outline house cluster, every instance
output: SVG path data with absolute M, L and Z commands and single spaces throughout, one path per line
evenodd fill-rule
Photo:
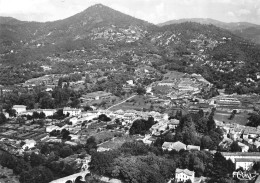
M 224 129 L 224 134 L 226 141 L 230 141 L 232 143 L 233 141 L 237 141 L 239 142 L 239 146 L 241 147 L 243 152 L 247 152 L 249 150 L 249 146 L 254 146 L 259 149 L 260 145 L 260 129 L 259 127 L 255 127 L 245 126 L 233 123 L 226 123 L 218 121 L 216 121 L 216 126 L 221 128 Z
M 58 82 L 59 78 L 63 77 L 66 75 L 58 74 L 53 74 L 51 75 L 45 75 L 41 77 L 29 79 L 30 80 L 25 81 L 22 86 L 27 88 L 31 88 L 39 85 L 44 85 L 49 87 L 53 87 L 58 84 Z
M 160 135 L 168 133 L 170 131 L 172 131 L 176 129 L 176 128 L 179 124 L 179 120 L 175 119 L 169 119 L 171 120 L 165 119 L 161 120 L 159 120 L 156 124 L 152 126 L 150 130 L 152 135 L 155 136 L 160 136 Z
M 27 110 L 25 105 L 15 105 L 11 108 L 16 111 L 17 115 L 21 116 L 24 115 L 28 115 L 32 116 L 34 112 L 40 113 L 44 113 L 46 117 L 51 116 L 53 116 L 57 111 L 57 109 L 37 109 Z M 63 113 L 64 115 L 75 116 L 80 115 L 81 111 L 81 109 L 72 108 L 68 107 L 64 107 L 63 109 Z
M 90 35 L 92 40 L 101 39 L 105 39 L 111 42 L 125 41 L 126 42 L 130 43 L 140 39 L 145 36 L 146 32 L 147 31 L 144 31 L 140 28 L 137 26 L 131 26 L 127 28 L 123 29 L 124 28 L 117 28 L 117 27 L 113 25 L 109 28 L 106 27 L 93 29 L 91 34 Z
M 161 90 L 158 87 L 161 87 L 161 89 L 168 93 L 164 94 L 171 99 L 188 99 L 199 94 L 202 88 L 210 88 L 212 85 L 200 75 L 194 74 L 191 75 L 187 74 L 177 74 L 177 77 L 172 78 L 172 76 L 170 75 L 165 76 L 163 80 L 152 86 L 157 88 L 157 90 Z M 175 73 L 174 76 L 176 75 Z
M 25 124 L 20 124 L 16 122 L 12 121 L 10 121 L 10 123 L 2 125 L 0 128 L 0 136 L 2 137 L 1 142 L 0 148 L 2 148 L 5 150 L 7 150 L 13 154 L 17 155 L 24 151 L 24 150 L 31 149 L 35 146 L 36 142 L 37 142 L 43 139 L 47 136 L 47 133 L 45 133 L 45 127 L 38 124 L 32 124 L 33 121 L 32 121 L 27 120 Z
M 174 151 L 187 150 L 196 150 L 200 151 L 200 146 L 191 145 L 187 145 L 179 141 L 175 142 L 164 142 L 162 146 L 163 150 L 167 150 L 169 151 L 176 150 Z

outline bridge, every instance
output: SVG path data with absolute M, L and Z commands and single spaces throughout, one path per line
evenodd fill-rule
M 85 171 L 78 173 L 65 177 L 55 180 L 54 180 L 49 183 L 82 183 L 86 181 L 87 181 L 86 177 L 90 176 L 90 172 L 88 170 L 86 171 Z

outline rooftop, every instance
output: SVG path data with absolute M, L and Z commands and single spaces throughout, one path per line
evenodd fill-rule
M 235 159 L 235 162 L 257 162 L 255 161 L 259 162 L 260 160 L 259 159 L 251 158 L 238 158 L 240 159 Z
M 224 156 L 260 156 L 260 152 L 222 152 L 220 153 Z
M 175 173 L 177 174 L 178 173 L 183 173 L 190 176 L 194 176 L 194 171 L 191 171 L 187 169 L 181 169 L 177 168 Z
M 26 106 L 24 105 L 14 105 L 13 108 L 26 108 Z

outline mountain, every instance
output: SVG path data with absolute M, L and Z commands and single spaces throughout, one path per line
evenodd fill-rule
M 37 58 L 31 55 L 38 55 L 36 52 L 41 52 L 41 55 L 47 53 L 53 53 L 54 50 L 67 50 L 74 49 L 73 44 L 82 47 L 84 43 L 94 40 L 99 40 L 103 39 L 111 41 L 115 40 L 118 42 L 126 41 L 130 42 L 144 38 L 148 28 L 155 27 L 156 26 L 145 21 L 140 20 L 100 4 L 97 4 L 86 9 L 86 10 L 66 19 L 52 22 L 41 23 L 35 22 L 29 22 L 21 21 L 7 17 L 0 17 L 0 53 L 2 56 L 3 61 L 18 60 L 18 58 L 9 59 L 15 49 L 16 54 L 21 62 L 29 59 L 32 60 Z M 24 58 L 25 55 L 30 55 L 29 57 Z
M 202 24 L 207 24 L 207 25 L 211 24 L 221 28 L 226 29 L 242 37 L 250 40 L 256 43 L 260 44 L 260 25 L 255 24 L 246 22 L 235 22 L 227 23 L 212 19 L 208 18 L 192 18 L 188 19 L 183 19 L 173 20 L 158 24 L 158 26 L 161 26 L 174 24 L 188 22 L 194 22 Z
M 162 73 L 173 70 L 189 73 L 197 73 L 201 75 L 219 88 L 225 88 L 231 91 L 243 88 L 243 91 L 250 91 L 244 88 L 253 88 L 251 91 L 257 90 L 258 75 L 260 72 L 260 46 L 240 36 L 238 32 L 233 32 L 243 29 L 251 29 L 258 33 L 255 29 L 248 27 L 253 25 L 246 23 L 234 24 L 228 24 L 232 27 L 232 31 L 225 29 L 224 23 L 208 19 L 193 19 L 199 23 L 185 20 L 180 20 L 173 24 L 157 26 L 145 21 L 127 15 L 103 5 L 97 4 L 71 17 L 61 20 L 42 23 L 21 21 L 7 17 L 0 18 L 0 84 L 8 84 L 21 83 L 28 79 L 49 73 L 65 73 L 90 71 L 115 72 L 122 72 L 122 73 L 146 66 L 153 67 L 155 71 L 155 75 L 144 76 L 142 79 L 149 83 L 148 77 L 153 80 Z M 246 78 L 251 78 L 255 83 L 248 83 Z M 253 36 L 247 31 L 248 37 Z M 217 26 L 213 25 L 212 22 L 219 25 Z M 48 67 L 48 71 L 43 70 Z

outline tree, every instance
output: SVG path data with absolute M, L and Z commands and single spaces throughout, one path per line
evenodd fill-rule
M 45 155 L 49 154 L 51 152 L 51 148 L 50 148 L 48 143 L 42 143 L 44 144 L 40 144 L 40 148 L 39 148 L 41 153 Z
M 19 97 L 19 104 L 26 105 L 29 109 L 33 109 L 35 104 L 35 95 L 28 93 L 22 93 Z
M 44 97 L 40 98 L 39 103 L 41 108 L 44 109 L 50 109 L 51 107 L 51 109 L 55 107 L 54 101 L 50 95 L 45 95 Z
M 89 74 L 86 73 L 85 76 L 85 84 L 92 82 L 91 81 Z
M 58 83 L 58 87 L 62 88 L 63 78 L 59 78 Z
M 42 119 L 44 119 L 46 117 L 45 113 L 41 112 L 39 114 L 39 118 Z
M 87 105 L 83 107 L 84 109 L 84 111 L 93 111 L 93 109 L 88 105 Z
M 69 105 L 73 108 L 75 108 L 79 107 L 80 102 L 79 99 L 75 98 L 77 99 L 72 100 L 71 104 Z
M 63 113 L 63 109 L 58 109 L 57 112 L 54 113 L 53 118 L 54 119 L 64 119 L 66 117 Z
M 101 114 L 101 116 L 100 114 L 98 118 L 101 122 L 102 121 L 106 122 L 111 121 L 111 118 L 107 117 L 105 114 Z
M 45 161 L 44 155 L 43 157 L 41 154 L 37 154 L 33 152 L 30 157 L 30 160 L 31 166 L 35 167 L 36 166 L 42 165 Z
M 231 153 L 232 152 L 242 152 L 242 148 L 237 144 L 239 143 L 235 141 L 234 140 L 230 146 Z
M 90 153 L 92 151 L 97 149 L 97 145 L 95 137 L 92 136 L 88 138 L 85 146 L 87 152 Z
M 7 120 L 4 114 L 2 113 L 0 113 L 0 124 L 2 124 L 6 122 Z
M 203 136 L 201 140 L 201 149 L 212 149 L 213 145 L 213 143 L 210 137 L 208 136 Z
M 135 91 L 138 95 L 142 95 L 146 93 L 146 89 L 142 86 L 137 86 L 135 89 Z
M 223 178 L 229 178 L 229 177 L 235 169 L 235 167 L 234 162 L 233 164 L 231 160 L 226 160 L 219 151 L 214 154 L 213 165 L 215 165 L 211 167 L 211 169 L 209 173 L 213 180 L 219 180 Z M 221 182 L 217 181 L 215 182 L 219 182 L 219 183 Z
M 38 166 L 40 167 L 36 167 L 28 171 L 25 171 L 21 173 L 19 180 L 22 183 L 30 183 L 28 182 L 35 183 L 46 183 L 52 181 L 54 178 L 52 172 L 47 168 L 43 166 Z
M 65 158 L 73 154 L 73 153 L 72 149 L 68 146 L 64 146 L 61 150 L 60 155 L 62 158 Z
M 10 115 L 8 116 L 15 117 L 16 117 L 16 110 L 12 109 L 12 106 L 11 105 L 7 105 L 6 108 L 6 112 Z
M 70 132 L 68 130 L 64 129 L 63 128 L 61 132 L 62 138 L 62 139 L 67 140 L 68 140 Z
M 34 119 L 38 119 L 39 117 L 39 113 L 35 111 L 34 111 L 32 116 Z

